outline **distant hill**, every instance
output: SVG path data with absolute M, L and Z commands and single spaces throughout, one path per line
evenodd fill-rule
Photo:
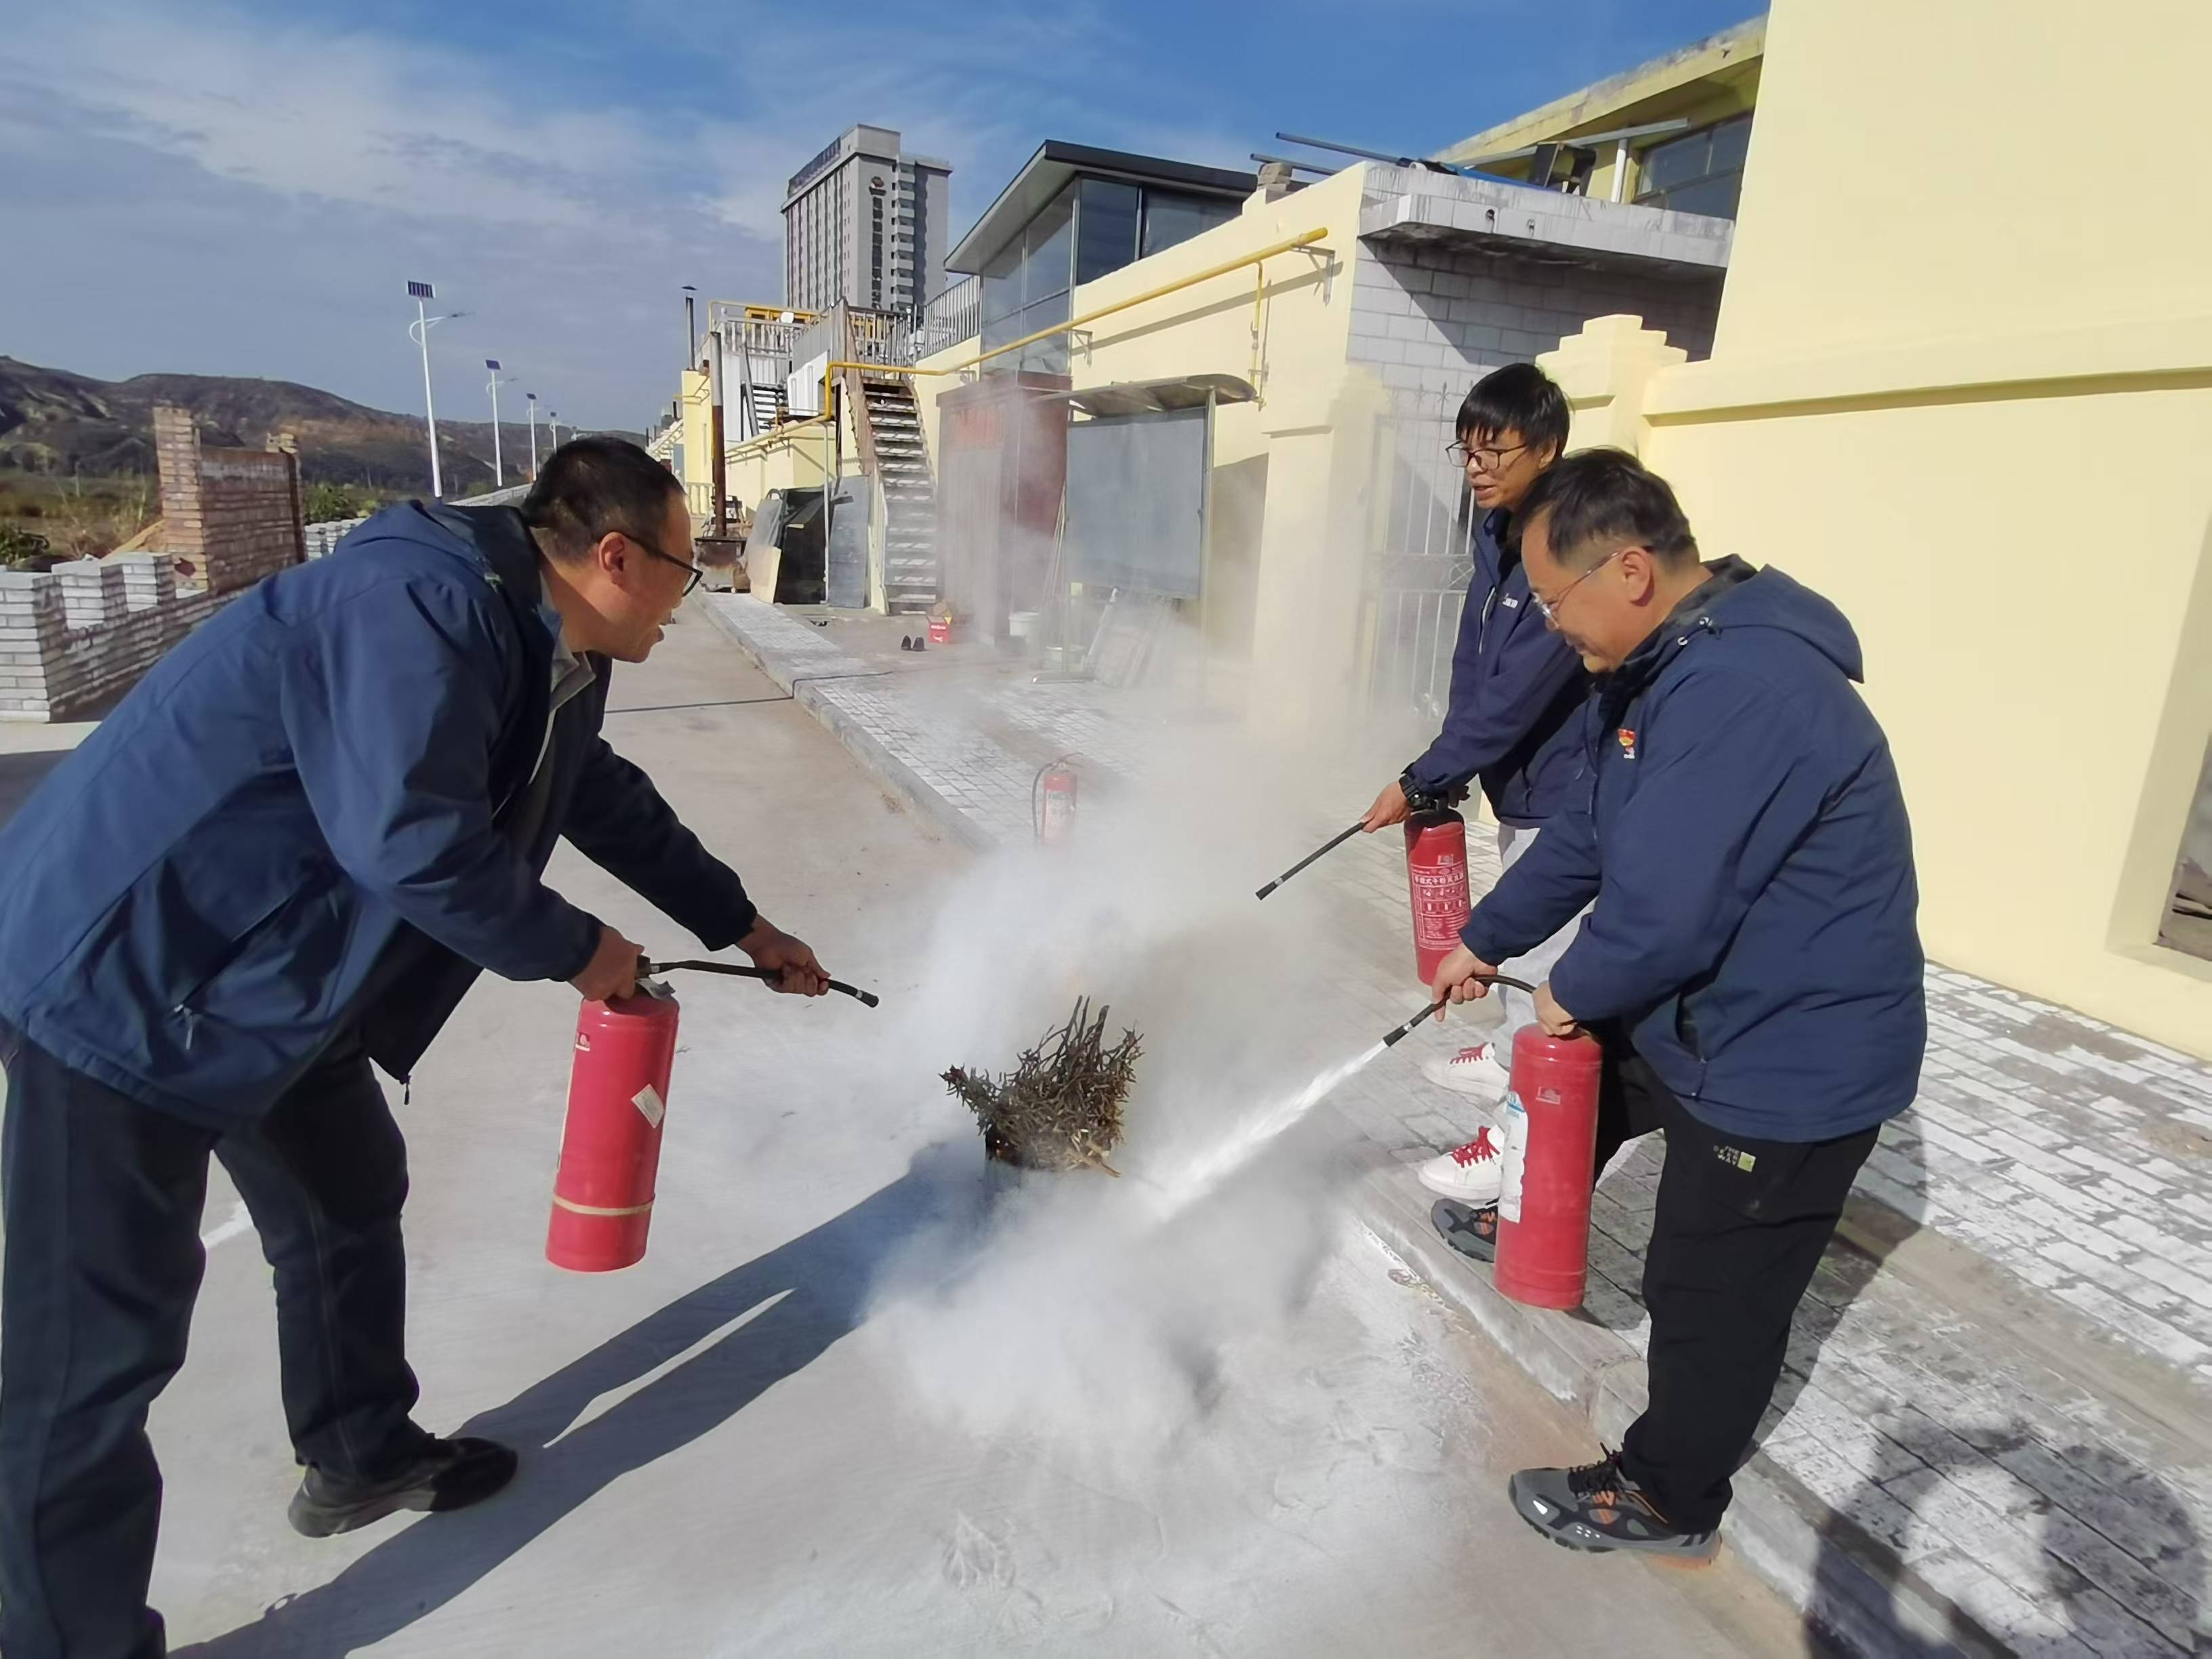
M 289 430 L 297 437 L 304 479 L 370 487 L 381 491 L 427 493 L 431 481 L 421 417 L 373 409 L 316 388 L 283 380 L 154 373 L 111 383 L 0 356 L 0 470 L 100 477 L 152 472 L 151 409 L 155 403 L 173 404 L 192 411 L 208 443 L 259 447 L 274 433 Z M 450 496 L 493 480 L 491 424 L 439 420 L 443 486 Z M 528 465 L 529 427 L 502 420 L 501 426 L 509 483 Z M 538 434 L 542 454 L 550 447 L 550 428 L 541 421 Z

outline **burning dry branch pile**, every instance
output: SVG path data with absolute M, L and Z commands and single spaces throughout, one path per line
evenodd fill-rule
M 1102 1043 L 1109 1010 L 1103 1006 L 1093 1020 L 1087 999 L 1078 1000 L 1068 1021 L 1021 1054 L 1014 1072 L 994 1079 L 954 1066 L 942 1075 L 950 1090 L 975 1113 L 989 1157 L 1025 1168 L 1058 1171 L 1086 1167 L 1118 1176 L 1104 1158 L 1121 1138 L 1123 1106 L 1141 1048 L 1137 1033 L 1128 1030 L 1110 1049 Z

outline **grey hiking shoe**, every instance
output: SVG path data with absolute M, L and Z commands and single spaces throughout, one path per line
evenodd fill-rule
M 1495 1202 L 1479 1206 L 1449 1199 L 1439 1199 L 1431 1207 L 1431 1221 L 1441 1237 L 1458 1253 L 1480 1262 L 1494 1262 L 1498 1214 Z
M 1670 1524 L 1644 1491 L 1620 1468 L 1617 1453 L 1609 1453 L 1601 1462 L 1574 1468 L 1526 1468 L 1510 1477 L 1509 1492 L 1516 1511 L 1534 1528 L 1565 1547 L 1584 1552 L 1631 1551 L 1676 1565 L 1704 1565 L 1716 1558 L 1719 1542 L 1718 1530 L 1685 1531 Z
M 513 1449 L 483 1438 L 433 1439 L 408 1467 L 387 1480 L 368 1483 L 343 1482 L 310 1466 L 287 1510 L 293 1529 L 307 1537 L 326 1537 L 354 1530 L 403 1510 L 445 1512 L 468 1507 L 495 1495 L 512 1480 L 520 1462 Z

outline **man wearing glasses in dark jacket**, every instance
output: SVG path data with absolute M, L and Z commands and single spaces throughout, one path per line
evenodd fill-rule
M 487 1440 L 437 1438 L 412 1421 L 417 1382 L 404 1357 L 404 1143 L 371 1066 L 404 1079 L 479 972 L 568 983 L 590 999 L 631 992 L 641 948 L 543 884 L 542 871 L 562 836 L 712 948 L 741 947 L 788 993 L 820 995 L 828 981 L 810 948 L 760 916 L 738 878 L 682 825 L 647 778 L 599 736 L 611 660 L 644 661 L 696 575 L 682 486 L 635 444 L 586 437 L 554 453 L 520 511 L 403 504 L 376 514 L 331 556 L 263 581 L 176 647 L 0 832 L 0 1060 L 6 1066 L 4 1285 L 0 1285 L 0 1650 L 10 1659 L 147 1659 L 163 1651 L 162 1621 L 146 1605 L 161 1496 L 146 1411 L 181 1363 L 204 1258 L 198 1232 L 210 1155 L 230 1172 L 275 1270 L 283 1403 L 302 1479 L 289 1515 L 311 1537 L 347 1531 L 400 1510 L 458 1510 L 495 1493 L 514 1474 L 515 1454 Z
M 1500 858 L 1508 866 L 1526 855 L 1572 787 L 1578 765 L 1576 721 L 1589 681 L 1572 650 L 1534 611 L 1520 552 L 1517 516 L 1526 497 L 1564 451 L 1569 431 L 1570 409 L 1561 389 L 1534 364 L 1499 368 L 1476 382 L 1459 410 L 1451 454 L 1464 469 L 1469 501 L 1479 514 L 1469 544 L 1474 564 L 1455 643 L 1445 720 L 1434 742 L 1377 796 L 1364 821 L 1370 831 L 1403 822 L 1419 805 L 1455 799 L 1477 781 L 1498 822 Z M 1448 1241 L 1486 1259 L 1494 1231 L 1500 1167 L 1498 1138 L 1488 1130 L 1422 1164 L 1418 1179 L 1440 1199 L 1437 1213 Z M 1528 998 L 1508 989 L 1499 1036 L 1430 1060 L 1424 1072 L 1434 1082 L 1488 1103 L 1500 1101 L 1506 1087 L 1513 1032 L 1534 1019 Z M 1540 981 L 1573 933 L 1573 919 L 1501 970 L 1532 983 Z
M 1589 915 L 1535 996 L 1539 1020 L 1555 1036 L 1587 1029 L 1604 1048 L 1594 1177 L 1629 1138 L 1661 1130 L 1666 1148 L 1642 1288 L 1650 1317 L 1648 1406 L 1615 1453 L 1579 1469 L 1524 1469 L 1511 1478 L 1510 1498 L 1527 1522 L 1568 1547 L 1705 1560 L 1714 1553 L 1732 1482 L 1778 1381 L 1791 1322 L 1881 1124 L 1913 1102 L 1926 1038 L 1923 974 L 1910 827 L 1886 736 L 1855 689 L 1863 667 L 1856 635 L 1837 607 L 1778 570 L 1727 558 L 1706 566 L 1669 487 L 1621 451 L 1592 450 L 1563 459 L 1527 498 L 1522 542 L 1534 605 L 1599 678 L 1581 728 L 1587 770 L 1577 798 L 1478 906 L 1433 988 L 1457 1003 L 1484 994 L 1480 975 L 1589 905 Z

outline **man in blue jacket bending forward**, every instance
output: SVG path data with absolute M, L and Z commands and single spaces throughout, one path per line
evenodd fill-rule
M 1727 558 L 1705 566 L 1671 489 L 1625 453 L 1598 449 L 1563 459 L 1522 503 L 1522 547 L 1532 602 L 1599 678 L 1585 710 L 1583 788 L 1475 909 L 1434 988 L 1460 1002 L 1485 994 L 1476 978 L 1594 906 L 1535 997 L 1537 1019 L 1554 1036 L 1586 1030 L 1604 1046 L 1595 1176 L 1628 1138 L 1660 1129 L 1667 1144 L 1643 1286 L 1650 1317 L 1648 1406 L 1616 1453 L 1580 1469 L 1526 1469 L 1511 1477 L 1510 1497 L 1524 1521 L 1570 1547 L 1709 1559 L 1732 1486 L 1778 1378 L 1791 1322 L 1881 1125 L 1914 1100 L 1926 1033 L 1910 828 L 1887 739 L 1852 685 L 1862 676 L 1861 648 L 1841 612 L 1780 572 Z M 1500 1204 L 1518 1206 L 1510 1177 Z
M 148 1659 L 164 1651 L 162 1621 L 145 1605 L 161 1494 L 146 1412 L 180 1364 L 204 1255 L 198 1236 L 210 1154 L 231 1174 L 275 1269 L 283 1406 L 303 1478 L 289 1515 L 311 1537 L 347 1531 L 400 1510 L 456 1510 L 490 1496 L 513 1476 L 516 1455 L 487 1440 L 436 1438 L 411 1420 L 418 1387 L 404 1356 L 404 1143 L 370 1066 L 404 1079 L 481 969 L 611 998 L 634 988 L 640 947 L 543 884 L 542 872 L 562 836 L 714 949 L 740 946 L 787 992 L 820 995 L 827 981 L 811 949 L 760 917 L 737 877 L 681 824 L 646 776 L 600 738 L 610 660 L 643 661 L 696 576 L 681 485 L 635 445 L 586 437 L 552 455 L 520 512 L 404 504 L 377 514 L 331 556 L 261 582 L 173 649 L 0 833 L 0 1058 L 9 1075 L 3 1167 L 7 1247 L 0 1302 L 0 1649 L 11 1659 Z

